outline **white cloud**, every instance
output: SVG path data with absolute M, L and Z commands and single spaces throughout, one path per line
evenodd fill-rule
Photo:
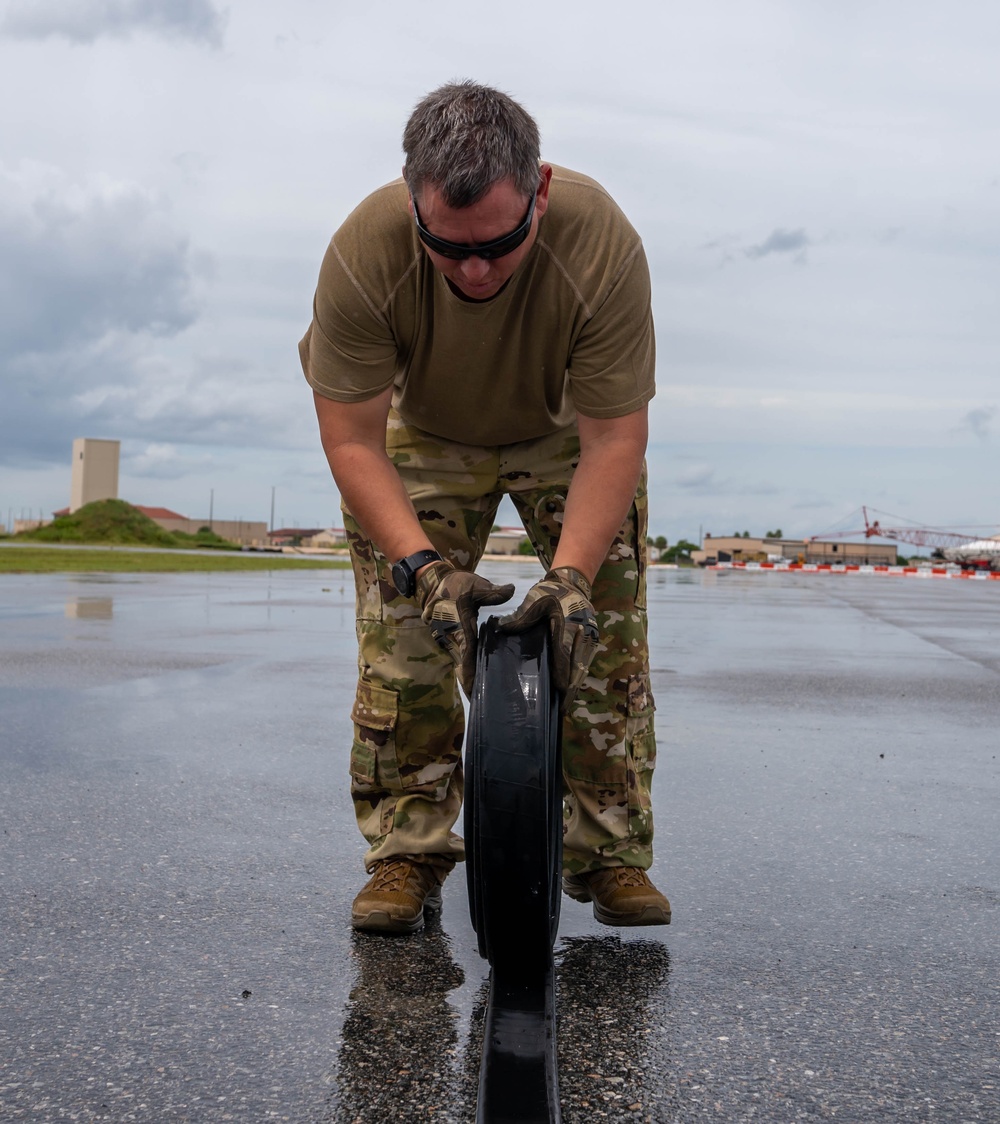
M 775 391 L 759 386 L 664 385 L 654 399 L 657 423 L 652 427 L 654 444 L 668 447 L 674 443 L 733 441 L 777 446 L 810 444 L 828 446 L 895 448 L 908 446 L 945 450 L 967 441 L 970 432 L 983 437 L 992 415 L 990 407 L 973 407 L 972 402 L 959 396 L 961 385 L 952 388 L 947 398 L 925 392 L 904 397 L 889 391 L 838 388 L 835 376 L 829 386 Z M 949 419 L 963 417 L 961 426 L 949 425 Z
M 711 464 L 699 463 L 684 468 L 678 475 L 676 481 L 679 487 L 687 489 L 696 489 L 708 487 L 715 483 L 716 470 Z
M 154 442 L 145 444 L 127 443 L 122 458 L 122 473 L 139 479 L 179 480 L 193 473 L 207 473 L 217 464 L 217 458 L 203 451 L 196 453 L 169 443 Z

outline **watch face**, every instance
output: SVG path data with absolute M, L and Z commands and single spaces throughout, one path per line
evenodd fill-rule
M 392 566 L 392 576 L 394 585 L 401 594 L 408 597 L 413 597 L 417 590 L 416 575 L 417 570 L 433 561 L 441 559 L 441 555 L 433 550 L 423 550 L 415 553 L 401 559 Z
M 394 564 L 392 568 L 392 575 L 393 581 L 398 591 L 405 596 L 411 596 L 413 592 L 413 575 L 404 560 Z

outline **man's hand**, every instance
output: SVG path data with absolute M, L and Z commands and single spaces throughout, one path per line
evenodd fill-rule
M 594 609 L 590 601 L 591 586 L 583 574 L 571 567 L 560 567 L 550 570 L 529 591 L 520 607 L 513 614 L 500 618 L 498 630 L 510 633 L 522 631 L 543 620 L 548 619 L 552 640 L 552 659 L 555 684 L 567 704 L 581 687 L 599 645 L 599 636 Z
M 475 675 L 478 622 L 478 609 L 485 605 L 495 605 L 508 601 L 515 591 L 512 583 L 499 586 L 474 573 L 454 568 L 451 563 L 441 560 L 431 564 L 421 571 L 417 579 L 417 600 L 421 607 L 421 618 L 429 625 L 436 640 L 451 656 L 455 663 L 460 682 L 467 696 L 471 698 Z

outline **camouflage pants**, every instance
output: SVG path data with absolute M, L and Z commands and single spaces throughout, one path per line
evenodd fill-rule
M 465 857 L 462 840 L 453 832 L 463 797 L 462 751 L 464 712 L 451 659 L 435 644 L 414 600 L 399 595 L 391 581 L 390 566 L 345 509 L 345 521 L 356 582 L 359 678 L 352 718 L 351 790 L 359 827 L 369 844 L 365 867 L 390 856 L 409 855 L 448 867 Z M 587 682 L 568 710 L 563 729 L 564 803 L 564 869 L 574 873 L 618 864 L 648 868 L 652 859 L 652 815 L 650 793 L 655 751 L 646 630 L 645 580 L 646 498 L 644 473 L 632 507 L 595 580 L 592 594 L 602 641 Z M 426 533 L 439 552 L 460 568 L 473 570 L 482 556 L 503 493 L 510 495 L 537 555 L 548 568 L 559 538 L 567 490 L 580 449 L 575 427 L 535 440 L 490 449 L 448 442 L 407 425 L 392 411 L 387 432 L 387 450 L 404 483 Z

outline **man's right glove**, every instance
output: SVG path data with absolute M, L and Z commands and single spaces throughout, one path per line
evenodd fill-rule
M 472 572 L 457 569 L 449 562 L 441 560 L 428 565 L 418 576 L 416 596 L 423 621 L 429 625 L 435 639 L 451 656 L 455 663 L 460 683 L 467 696 L 471 697 L 475 677 L 478 624 L 478 610 L 481 606 L 500 604 L 509 600 L 515 590 L 512 584 L 498 586 Z
M 548 619 L 552 643 L 552 666 L 555 685 L 564 697 L 564 705 L 570 701 L 582 685 L 599 645 L 599 636 L 594 609 L 590 601 L 591 585 L 583 574 L 571 567 L 560 567 L 549 571 L 528 592 L 522 604 L 513 614 L 504 617 L 497 623 L 499 631 L 511 633 L 522 631 L 542 620 Z

